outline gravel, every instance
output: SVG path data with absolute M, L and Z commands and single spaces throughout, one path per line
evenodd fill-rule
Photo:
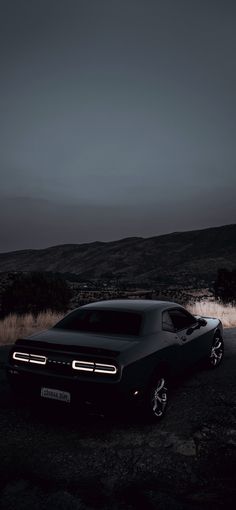
M 0 471 L 0 507 L 5 510 L 16 509 L 64 510 L 123 509 L 188 510 L 192 508 L 196 510 L 228 509 L 236 506 L 236 387 L 235 379 L 236 359 L 236 328 L 225 330 L 225 359 L 220 367 L 213 371 L 197 370 L 180 380 L 173 392 L 165 418 L 158 424 L 148 424 L 136 418 L 121 416 L 117 417 L 81 414 L 81 410 L 71 411 L 64 405 L 31 406 L 26 403 L 16 403 L 11 394 L 6 380 L 4 367 L 9 347 L 0 347 L 0 450 L 1 454 Z

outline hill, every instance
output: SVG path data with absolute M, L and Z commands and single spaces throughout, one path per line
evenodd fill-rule
M 0 272 L 27 271 L 46 271 L 77 274 L 82 280 L 91 279 L 118 279 L 125 282 L 148 283 L 175 285 L 205 285 L 214 280 L 218 267 L 225 267 L 232 270 L 236 265 L 236 224 L 184 232 L 175 232 L 150 238 L 132 237 L 110 242 L 95 242 L 83 244 L 68 244 L 37 250 L 24 250 L 5 253 L 0 254 Z

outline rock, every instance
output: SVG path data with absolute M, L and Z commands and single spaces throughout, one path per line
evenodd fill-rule
M 175 448 L 177 453 L 180 453 L 181 455 L 190 456 L 196 456 L 197 454 L 196 447 L 195 443 L 193 439 L 188 439 L 190 440 L 180 441 L 179 441 Z
M 178 435 L 172 434 L 166 439 L 165 446 L 167 448 L 172 447 L 176 453 L 187 456 L 195 456 L 197 455 L 197 451 L 195 442 L 193 438 L 187 439 L 182 439 L 177 436 Z

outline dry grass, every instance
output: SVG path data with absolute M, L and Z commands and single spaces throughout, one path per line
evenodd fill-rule
M 187 309 L 193 314 L 219 318 L 222 322 L 225 328 L 232 327 L 236 327 L 236 306 L 230 305 L 232 304 L 227 305 L 223 305 L 223 304 L 216 301 L 200 301 L 193 304 L 188 304 Z
M 40 331 L 48 328 L 54 325 L 64 315 L 57 313 L 55 313 L 50 310 L 44 313 L 40 313 L 36 318 L 31 314 L 27 314 L 22 316 L 18 316 L 15 314 L 10 315 L 3 320 L 0 321 L 0 345 L 9 344 L 13 343 L 19 337 L 25 335 L 29 335 L 34 332 Z M 193 314 L 220 318 L 225 328 L 230 327 L 236 327 L 236 306 L 228 305 L 227 306 L 215 301 L 200 301 L 193 304 L 188 304 L 187 309 Z
M 46 329 L 54 325 L 62 316 L 61 314 L 52 312 L 50 310 L 40 314 L 35 318 L 32 314 L 28 314 L 20 316 L 15 314 L 11 314 L 4 319 L 0 321 L 0 345 L 13 343 L 19 337 L 25 335 L 29 335 L 32 333 Z

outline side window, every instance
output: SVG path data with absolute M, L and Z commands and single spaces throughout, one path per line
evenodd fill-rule
M 175 330 L 172 320 L 167 310 L 162 313 L 162 330 L 167 331 L 174 332 Z
M 191 314 L 186 311 L 179 309 L 171 309 L 173 310 L 169 310 L 169 314 L 172 320 L 174 326 L 177 331 L 179 330 L 186 329 L 190 327 L 194 324 L 196 323 L 196 319 Z

